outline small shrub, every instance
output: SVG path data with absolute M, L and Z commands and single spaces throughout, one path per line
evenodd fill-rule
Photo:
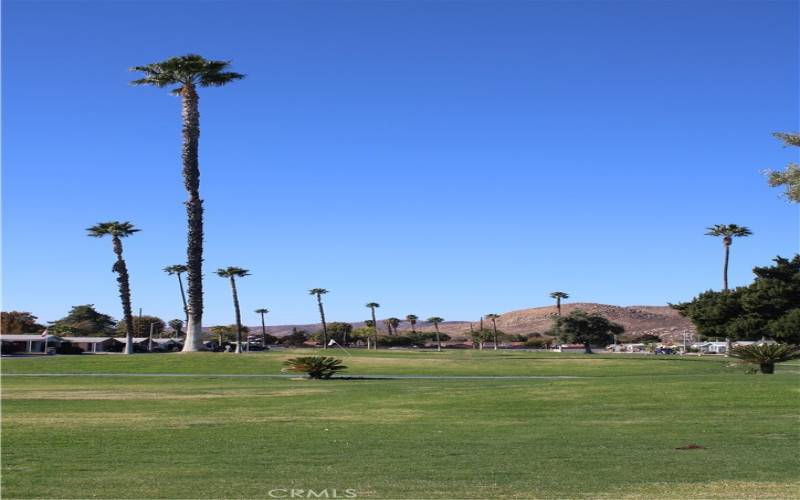
M 752 344 L 750 345 L 733 347 L 730 352 L 730 356 L 739 359 L 741 364 L 758 365 L 762 374 L 773 374 L 775 365 L 777 363 L 800 358 L 800 351 L 796 347 L 785 344 Z
M 341 360 L 332 357 L 316 356 L 308 356 L 289 359 L 283 363 L 288 366 L 281 371 L 287 372 L 306 373 L 310 379 L 330 379 L 332 375 L 339 371 L 347 369 L 347 367 L 343 365 Z
M 527 340 L 524 345 L 527 347 L 540 348 L 546 347 L 549 343 L 549 339 L 541 337 L 532 337 Z

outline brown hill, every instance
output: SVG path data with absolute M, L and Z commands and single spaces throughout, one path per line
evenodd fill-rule
M 663 340 L 682 341 L 684 330 L 693 336 L 695 329 L 689 321 L 667 306 L 619 306 L 591 303 L 571 303 L 562 305 L 562 314 L 569 314 L 572 310 L 580 309 L 588 312 L 599 313 L 611 320 L 625 326 L 626 334 L 636 337 L 647 334 L 659 335 Z M 543 333 L 547 331 L 556 312 L 554 306 L 546 306 L 507 312 L 502 314 L 497 321 L 498 329 L 510 334 L 518 334 Z M 470 321 L 448 321 L 440 324 L 440 331 L 455 337 L 461 337 L 469 333 Z M 267 326 L 268 333 L 278 336 L 288 335 L 295 328 L 309 332 L 315 332 L 321 328 L 321 324 Z M 431 331 L 433 326 L 420 321 L 417 325 L 417 331 Z M 260 332 L 260 326 L 250 326 L 252 333 Z M 406 322 L 400 326 L 401 333 L 409 328 Z M 357 322 L 352 325 L 357 328 L 363 326 L 363 322 Z M 383 322 L 379 318 L 379 328 L 384 331 Z M 479 325 L 479 320 L 474 320 L 473 325 L 477 329 Z M 489 327 L 490 323 L 486 321 L 484 327 Z

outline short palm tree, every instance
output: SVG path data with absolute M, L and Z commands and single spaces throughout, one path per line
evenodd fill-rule
M 222 325 L 212 326 L 210 330 L 212 334 L 217 335 L 218 339 L 217 339 L 219 347 L 222 347 L 225 337 L 232 334 L 232 328 L 229 326 Z
M 261 308 L 254 311 L 255 313 L 260 314 L 261 318 L 262 334 L 262 347 L 266 348 L 267 344 L 267 335 L 265 323 L 265 315 L 271 311 L 265 308 Z
M 743 364 L 758 364 L 762 374 L 773 374 L 776 363 L 788 361 L 800 358 L 800 350 L 796 347 L 785 344 L 752 344 L 744 346 L 737 346 L 731 349 L 729 353 L 731 357 L 738 358 Z
M 416 334 L 415 326 L 418 320 L 418 316 L 411 314 L 410 314 L 405 317 L 406 321 L 410 324 L 412 333 Z
M 189 270 L 186 265 L 178 264 L 165 267 L 163 270 L 165 272 L 169 275 L 176 275 L 178 280 L 185 316 L 185 320 L 187 325 L 188 325 L 189 318 L 187 302 L 185 292 L 181 275 Z
M 121 238 L 127 237 L 139 231 L 129 222 L 110 221 L 97 224 L 87 229 L 89 237 L 99 237 L 111 236 L 113 246 L 113 250 L 116 256 L 116 261 L 112 267 L 112 271 L 118 274 L 119 293 L 122 305 L 124 320 L 126 328 L 126 339 L 125 354 L 133 354 L 133 344 L 132 340 L 134 328 L 134 325 L 131 302 L 131 295 L 128 270 L 123 255 L 123 248 Z
M 437 351 L 441 351 L 441 345 L 439 328 L 439 324 L 445 320 L 440 317 L 430 317 L 426 321 L 433 324 L 435 329 L 437 347 Z
M 328 293 L 328 290 L 321 288 L 314 288 L 309 290 L 309 294 L 316 296 L 319 311 L 320 315 L 323 332 L 323 349 L 328 349 L 328 340 L 327 327 L 324 310 L 323 304 L 321 298 L 321 296 Z
M 567 293 L 559 291 L 555 291 L 550 293 L 550 297 L 556 299 L 557 315 L 561 317 L 561 303 L 562 299 L 566 299 L 570 297 Z
M 175 338 L 176 340 L 180 338 L 184 324 L 184 321 L 179 319 L 174 319 L 169 321 L 169 325 L 175 333 Z
M 398 333 L 397 329 L 402 321 L 398 318 L 394 317 L 391 317 L 387 319 L 388 325 L 390 328 L 390 334 L 392 334 L 392 330 L 394 335 L 398 335 Z
M 497 330 L 496 321 L 501 315 L 492 313 L 485 316 L 486 318 L 491 320 L 493 329 L 494 350 L 498 350 L 498 337 Z
M 198 55 L 189 54 L 142 66 L 134 66 L 130 70 L 145 73 L 142 78 L 132 81 L 132 85 L 151 85 L 159 88 L 172 87 L 172 94 L 182 97 L 183 143 L 182 154 L 184 184 L 188 195 L 186 206 L 188 223 L 187 244 L 188 310 L 187 333 L 183 351 L 196 351 L 202 348 L 202 324 L 203 302 L 202 277 L 203 245 L 203 203 L 199 192 L 200 176 L 198 150 L 200 132 L 198 87 L 218 87 L 243 78 L 242 74 L 229 71 L 230 61 L 208 60 Z
M 249 271 L 246 269 L 231 266 L 226 268 L 221 268 L 216 271 L 217 275 L 224 278 L 229 278 L 232 292 L 234 306 L 237 331 L 237 340 L 236 353 L 241 353 L 242 333 L 242 327 L 239 302 L 235 279 L 250 275 Z
M 747 227 L 730 224 L 726 225 L 718 224 L 707 229 L 706 235 L 723 238 L 724 254 L 723 277 L 723 290 L 726 291 L 729 289 L 728 284 L 728 273 L 730 249 L 734 237 L 746 237 L 752 235 L 752 231 Z
M 378 335 L 378 324 L 376 318 L 375 309 L 380 307 L 380 304 L 375 302 L 371 302 L 364 305 L 371 310 L 371 316 L 372 326 L 374 333 L 374 348 L 377 349 Z

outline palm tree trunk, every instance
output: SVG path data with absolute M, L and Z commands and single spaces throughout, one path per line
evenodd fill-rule
M 265 319 L 265 314 L 261 312 L 262 333 L 262 348 L 266 348 L 267 344 L 266 342 L 266 338 L 267 332 L 266 334 Z
M 557 302 L 557 316 L 561 317 L 561 298 L 559 297 L 556 298 Z
M 498 338 L 496 324 L 495 320 L 494 319 L 492 320 L 493 326 L 493 332 L 494 346 L 494 350 L 498 350 Z
M 374 308 L 371 308 L 371 315 L 373 324 L 374 332 L 374 349 L 377 350 L 378 338 L 378 328 L 376 319 L 375 310 Z
M 318 305 L 320 314 L 323 332 L 323 349 L 328 349 L 328 341 L 327 328 L 323 305 L 321 299 L 321 294 L 317 294 Z
M 415 321 L 413 321 L 412 320 L 411 325 L 412 334 L 416 334 L 417 333 L 415 329 Z
M 729 288 L 728 285 L 728 274 L 729 260 L 730 246 L 731 242 L 726 239 L 724 241 L 724 255 L 723 278 L 723 290 L 727 292 Z
M 183 145 L 182 153 L 184 182 L 188 197 L 186 204 L 188 227 L 187 241 L 188 319 L 187 331 L 183 351 L 187 352 L 200 350 L 202 346 L 202 324 L 203 302 L 202 270 L 203 254 L 203 202 L 200 197 L 199 190 L 200 176 L 198 156 L 198 146 L 200 130 L 198 105 L 199 97 L 193 84 L 184 84 L 182 91 Z
M 181 273 L 177 273 L 177 277 L 179 282 L 179 284 L 185 315 L 185 319 L 187 326 L 189 321 L 189 317 L 187 301 L 185 292 L 181 275 Z
M 440 336 L 439 332 L 438 323 L 434 323 L 436 333 L 437 351 L 441 351 L 441 347 Z
M 230 276 L 230 280 L 232 291 L 234 305 L 237 330 L 237 342 L 236 353 L 242 353 L 241 343 L 242 341 L 242 328 L 238 295 L 236 287 L 235 280 L 234 276 Z
M 112 268 L 118 275 L 119 293 L 122 303 L 124 319 L 126 327 L 126 341 L 125 354 L 133 354 L 133 345 L 132 336 L 133 338 L 134 325 L 131 302 L 131 296 L 129 282 L 129 277 L 126 264 L 123 258 L 123 251 L 121 239 L 115 235 L 112 240 L 114 253 L 116 254 L 117 260 Z

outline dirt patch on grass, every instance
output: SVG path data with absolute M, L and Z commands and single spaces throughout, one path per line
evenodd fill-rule
M 3 400 L 85 400 L 89 401 L 102 400 L 202 400 L 226 398 L 259 397 L 285 397 L 327 393 L 332 391 L 319 388 L 294 388 L 277 391 L 266 391 L 258 389 L 241 389 L 207 392 L 187 392 L 110 390 L 42 390 L 4 391 Z
M 691 498 L 714 499 L 752 498 L 767 499 L 799 499 L 800 482 L 777 483 L 773 482 L 717 481 L 704 483 L 652 483 L 644 485 L 620 488 L 612 492 L 585 495 L 589 498 L 640 499 L 678 499 Z

